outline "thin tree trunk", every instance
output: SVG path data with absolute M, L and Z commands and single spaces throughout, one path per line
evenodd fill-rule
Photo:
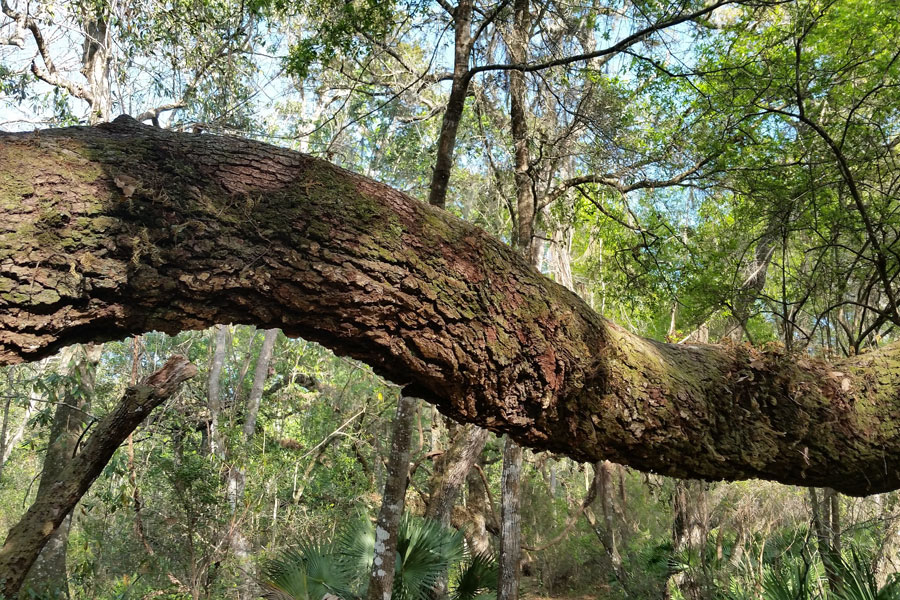
M 255 577 L 250 544 L 241 527 L 241 513 L 242 499 L 246 483 L 246 472 L 240 465 L 230 465 L 228 473 L 228 480 L 226 485 L 232 516 L 232 536 L 230 544 L 239 568 L 242 572 L 238 589 L 239 600 L 246 600 L 258 596 L 254 585 Z M 244 414 L 243 428 L 245 451 L 248 456 L 251 451 L 256 428 L 256 423 L 261 400 L 269 372 L 275 344 L 279 330 L 270 328 L 265 333 L 255 368 L 254 375 Z
M 517 212 L 516 219 L 517 228 L 516 245 L 531 263 L 536 263 L 537 258 L 536 253 L 537 246 L 534 242 L 534 228 L 537 215 L 531 169 L 529 146 L 530 141 L 526 115 L 525 73 L 514 70 L 509 72 L 510 120 L 514 149 L 516 201 Z M 511 61 L 516 64 L 524 64 L 527 60 L 528 35 L 531 25 L 530 0 L 514 0 L 514 25 L 507 37 L 507 45 Z
M 488 431 L 474 425 L 456 425 L 451 428 L 452 438 L 447 449 L 435 461 L 434 470 L 430 484 L 431 494 L 426 505 L 425 517 L 438 521 L 445 527 L 450 527 L 453 510 L 465 479 L 480 455 L 489 435 Z M 442 598 L 446 595 L 448 584 L 448 572 L 437 580 L 432 592 L 432 598 Z
M 275 345 L 279 333 L 279 329 L 269 329 L 265 333 L 254 373 L 254 377 L 250 392 L 244 417 L 243 430 L 245 441 L 249 444 L 255 435 L 257 419 L 265 384 L 268 378 Z
M 184 381 L 196 375 L 197 369 L 183 356 L 173 356 L 164 366 L 137 386 L 128 388 L 119 404 L 107 415 L 100 420 L 78 454 L 66 464 L 43 494 L 39 492 L 34 502 L 17 524 L 11 528 L 0 552 L 0 594 L 10 598 L 16 597 L 29 570 L 58 527 L 68 518 L 76 504 L 103 470 L 116 450 L 153 409 L 175 393 Z
M 109 4 L 104 2 L 86 4 L 83 25 L 85 38 L 82 59 L 82 73 L 86 79 L 91 93 L 89 121 L 92 125 L 109 121 L 112 113 L 112 94 L 110 76 L 110 66 L 111 56 L 110 52 L 111 34 L 109 27 Z
M 609 461 L 601 461 L 594 464 L 595 475 L 597 479 L 598 493 L 601 503 L 601 508 L 603 519 L 603 541 L 612 566 L 620 581 L 624 581 L 624 574 L 622 570 L 622 560 L 618 548 L 614 511 L 612 504 L 615 496 L 611 477 L 613 466 Z
M 15 431 L 6 441 L 5 448 L 0 454 L 0 474 L 1 476 L 5 465 L 8 461 L 13 451 L 22 439 L 28 429 L 29 420 L 36 408 L 36 402 L 35 393 L 32 389 L 29 393 L 29 402 L 21 418 L 21 420 Z
M 688 600 L 702 600 L 704 593 L 705 549 L 708 538 L 709 520 L 705 488 L 702 482 L 685 480 L 676 482 L 673 497 L 674 518 L 673 527 L 673 545 L 676 552 L 685 554 L 690 560 L 687 569 L 672 576 L 670 585 L 678 588 L 684 598 Z
M 520 573 L 519 564 L 521 552 L 521 535 L 520 512 L 521 474 L 523 459 L 523 450 L 512 438 L 506 437 L 503 454 L 503 468 L 501 478 L 501 526 L 498 581 L 498 600 L 517 600 Z
M 453 508 L 466 477 L 479 457 L 489 435 L 489 431 L 473 425 L 458 425 L 454 430 L 453 437 L 447 449 L 436 461 L 431 487 L 432 491 L 425 509 L 425 516 L 439 522 L 446 527 L 450 525 Z
M 7 438 L 10 414 L 10 408 L 12 400 L 12 395 L 8 396 L 4 405 L 2 421 L 2 426 L 0 426 L 0 481 L 2 481 L 2 476 L 7 454 Z
M 821 500 L 815 488 L 809 487 L 808 491 L 810 499 L 813 524 L 816 535 L 818 549 L 824 568 L 828 585 L 828 597 L 833 598 L 841 589 L 840 560 L 840 552 L 836 549 L 833 528 L 836 523 L 839 530 L 839 516 L 835 517 L 831 512 L 838 507 L 837 503 L 832 501 L 836 494 L 835 490 L 823 488 Z
M 779 211 L 775 211 L 772 215 L 763 234 L 757 239 L 753 257 L 748 266 L 745 278 L 739 287 L 733 299 L 733 304 L 731 313 L 725 327 L 725 332 L 722 337 L 736 342 L 740 342 L 746 331 L 753 304 L 765 286 L 768 269 L 782 231 L 790 213 L 784 215 Z
M 129 482 L 132 487 L 132 499 L 134 514 L 134 528 L 135 534 L 149 556 L 154 556 L 155 552 L 148 541 L 145 530 L 142 515 L 143 502 L 138 484 L 133 439 L 133 434 L 130 434 L 126 441 L 126 446 L 129 476 Z M 140 379 L 140 367 L 142 351 L 142 336 L 135 336 L 132 340 L 132 366 L 130 380 L 130 386 L 136 386 Z
M 418 399 L 401 395 L 398 402 L 388 463 L 386 481 L 380 511 L 376 522 L 375 537 L 375 549 L 367 596 L 368 600 L 390 600 L 393 588 L 395 561 L 400 523 L 404 508 L 408 474 L 412 433 L 412 424 Z
M 494 515 L 487 488 L 483 479 L 483 472 L 476 462 L 475 468 L 471 469 L 467 476 L 466 513 L 466 522 L 465 530 L 467 541 L 475 554 L 490 552 L 490 537 L 488 531 L 490 525 L 496 532 L 500 529 Z
M 501 528 L 498 579 L 498 600 L 517 600 L 520 571 L 521 541 L 520 503 L 523 450 L 513 439 L 507 436 L 504 446 L 501 480 Z M 530 172 L 529 143 L 525 111 L 526 104 L 524 73 L 514 70 L 509 73 L 510 119 L 515 152 L 515 176 L 517 203 L 517 225 L 516 248 L 532 265 L 538 261 L 533 235 L 536 216 L 535 199 Z M 526 59 L 527 40 L 531 21 L 529 0 L 514 0 L 514 25 L 508 36 L 507 45 L 511 60 L 515 63 L 524 63 Z
M 213 345 L 213 352 L 208 373 L 207 398 L 210 415 L 208 429 L 208 438 L 209 450 L 213 456 L 224 460 L 226 451 L 224 437 L 221 427 L 221 420 L 223 416 L 222 403 L 221 377 L 225 359 L 227 336 L 227 326 L 219 324 L 214 328 Z
M 429 203 L 433 206 L 444 208 L 449 180 L 453 164 L 453 158 L 457 133 L 464 109 L 470 78 L 468 74 L 471 45 L 471 29 L 474 4 L 473 0 L 459 0 L 453 15 L 455 39 L 454 50 L 454 68 L 451 89 L 443 116 L 437 144 L 437 152 L 429 190 Z

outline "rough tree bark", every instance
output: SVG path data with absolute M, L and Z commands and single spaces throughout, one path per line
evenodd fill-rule
M 539 262 L 534 236 L 534 230 L 537 219 L 534 189 L 530 171 L 529 139 L 526 115 L 525 73 L 513 70 L 509 74 L 510 116 L 511 131 L 514 145 L 516 205 L 516 247 L 531 264 L 537 266 Z M 517 600 L 519 591 L 521 544 L 521 523 L 520 519 L 521 491 L 520 479 L 522 471 L 524 453 L 512 438 L 507 436 L 504 442 L 503 463 L 501 478 L 501 525 L 498 564 L 498 600 Z M 515 0 L 513 26 L 506 36 L 508 52 L 513 63 L 525 64 L 527 56 L 527 45 L 531 27 L 530 0 Z
M 0 136 L 0 363 L 36 360 L 71 342 L 110 340 L 155 329 L 170 332 L 232 322 L 282 328 L 287 335 L 300 335 L 372 365 L 377 372 L 406 386 L 406 394 L 426 397 L 452 418 L 509 434 L 520 443 L 590 462 L 605 459 L 672 476 L 731 480 L 758 477 L 860 495 L 900 488 L 900 345 L 827 364 L 772 348 L 762 351 L 736 345 L 664 344 L 636 336 L 597 315 L 573 294 L 542 276 L 513 250 L 473 226 L 381 184 L 302 154 L 238 138 L 167 132 L 121 118 L 109 125 Z
M 463 114 L 471 76 L 469 72 L 469 59 L 473 41 L 471 28 L 474 6 L 474 0 L 459 0 L 453 12 L 454 38 L 454 66 L 451 87 L 441 124 L 441 128 L 437 144 L 437 151 L 429 191 L 429 204 L 441 208 L 445 207 L 447 191 L 453 163 L 453 157 L 458 129 Z
M 184 381 L 196 375 L 197 369 L 183 356 L 173 356 L 163 367 L 148 377 L 142 384 L 128 388 L 117 407 L 98 422 L 82 449 L 65 467 L 45 494 L 39 495 L 19 522 L 11 528 L 0 552 L 0 596 L 15 598 L 27 573 L 43 547 L 102 471 L 116 450 L 153 409 L 175 393 Z
M 514 148 L 516 205 L 516 245 L 533 264 L 537 262 L 537 246 L 534 242 L 534 229 L 537 217 L 536 198 L 531 173 L 531 162 L 529 148 L 530 138 L 526 113 L 527 107 L 525 73 L 514 70 L 509 72 L 510 124 Z M 530 0 L 514 0 L 514 27 L 505 35 L 511 62 L 518 64 L 525 64 L 527 59 L 527 48 L 531 27 Z

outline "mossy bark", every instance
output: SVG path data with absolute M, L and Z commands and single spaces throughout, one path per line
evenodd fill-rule
M 285 330 L 366 362 L 413 394 L 432 400 L 451 417 L 509 434 L 520 443 L 586 461 L 609 460 L 668 475 L 716 480 L 758 477 L 800 485 L 829 487 L 858 496 L 900 487 L 900 345 L 830 365 L 775 349 L 757 350 L 745 346 L 671 345 L 640 338 L 601 318 L 573 294 L 542 276 L 514 251 L 477 228 L 381 184 L 305 155 L 238 138 L 166 132 L 122 118 L 109 125 L 0 136 L 0 363 L 35 360 L 70 342 L 116 339 L 154 329 L 170 332 L 232 322 Z

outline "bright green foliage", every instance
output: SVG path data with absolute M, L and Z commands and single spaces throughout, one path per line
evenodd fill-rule
M 347 563 L 330 547 L 318 545 L 301 545 L 296 548 L 284 551 L 280 556 L 269 561 L 264 570 L 265 586 L 273 598 L 287 600 L 319 600 L 327 594 L 335 595 L 344 598 L 350 598 L 352 593 L 345 587 L 351 576 Z
M 313 65 L 327 63 L 338 57 L 363 60 L 375 44 L 389 37 L 394 29 L 398 14 L 421 11 L 425 3 L 420 0 L 402 1 L 361 0 L 334 2 L 319 0 L 312 2 L 296 2 L 292 0 L 254 0 L 250 5 L 250 9 L 258 13 L 272 10 L 282 13 L 300 16 L 311 21 L 311 26 L 303 36 L 291 46 L 285 65 L 290 74 L 302 79 L 308 76 Z
M 497 587 L 498 568 L 495 558 L 489 553 L 476 553 L 458 565 L 455 574 L 455 586 L 452 586 L 452 600 L 485 600 L 496 595 L 493 591 Z
M 853 550 L 849 559 L 843 560 L 841 566 L 842 586 L 836 594 L 838 600 L 895 600 L 900 598 L 900 579 L 894 573 L 883 586 L 879 586 L 874 568 L 871 560 L 868 560 L 861 554 Z
M 809 582 L 809 564 L 795 564 L 792 569 L 781 569 L 774 567 L 767 569 L 763 581 L 763 592 L 766 600 L 808 600 L 812 597 Z
M 451 589 L 453 600 L 473 600 L 478 597 L 485 597 L 485 591 L 496 588 L 496 563 L 490 555 L 484 554 L 466 557 L 461 531 L 442 527 L 438 522 L 412 517 L 407 514 L 401 520 L 392 597 L 401 600 L 427 600 L 436 582 L 451 568 L 455 568 L 455 585 Z M 375 531 L 370 519 L 358 519 L 340 532 L 334 545 L 325 546 L 302 543 L 295 549 L 286 550 L 264 567 L 265 586 L 280 593 L 275 598 L 286 600 L 313 600 L 328 592 L 348 600 L 364 597 L 374 552 Z

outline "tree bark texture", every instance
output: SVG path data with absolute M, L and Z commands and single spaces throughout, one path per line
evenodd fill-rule
M 40 359 L 67 343 L 116 339 L 151 330 L 174 332 L 231 322 L 282 329 L 363 361 L 388 378 L 405 385 L 405 394 L 427 398 L 452 418 L 509 434 L 521 444 L 592 462 L 604 459 L 671 476 L 731 480 L 759 477 L 798 485 L 830 487 L 854 496 L 900 488 L 900 344 L 829 364 L 774 348 L 759 350 L 740 345 L 666 344 L 641 338 L 600 317 L 575 295 L 542 276 L 516 252 L 474 226 L 379 183 L 302 154 L 238 138 L 168 132 L 121 118 L 108 125 L 0 135 L 0 363 Z
M 163 367 L 148 377 L 142 384 L 128 388 L 120 402 L 113 411 L 100 420 L 78 454 L 71 460 L 48 487 L 37 498 L 17 524 L 11 528 L 0 552 L 0 594 L 12 599 L 16 597 L 26 575 L 43 547 L 105 467 L 116 450 L 153 409 L 175 393 L 184 381 L 196 375 L 197 369 L 183 356 L 173 356 Z
M 529 146 L 530 139 L 526 114 L 526 85 L 524 72 L 514 70 L 509 72 L 510 122 L 514 150 L 516 202 L 517 211 L 516 218 L 517 231 L 516 236 L 516 245 L 531 263 L 537 263 L 537 245 L 533 244 L 534 230 L 537 215 L 536 210 L 534 187 L 530 171 L 531 165 Z M 514 0 L 514 25 L 506 36 L 507 46 L 511 62 L 517 64 L 525 64 L 527 57 L 527 46 L 531 27 L 530 0 Z
M 412 425 L 416 410 L 417 399 L 401 395 L 398 401 L 397 413 L 394 422 L 392 441 L 388 460 L 386 480 L 380 509 L 375 528 L 375 548 L 367 595 L 368 600 L 390 600 L 393 588 L 400 523 L 404 509 L 410 458 Z

